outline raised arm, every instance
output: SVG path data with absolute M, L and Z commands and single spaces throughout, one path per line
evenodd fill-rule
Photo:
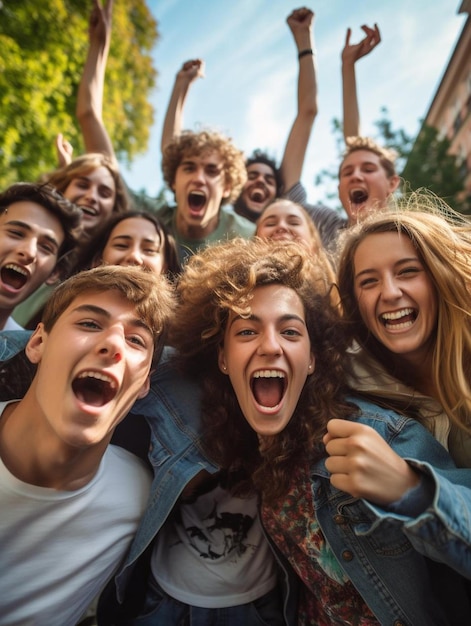
M 300 180 L 305 156 L 313 123 L 317 114 L 317 88 L 314 41 L 312 28 L 315 14 L 307 8 L 301 8 L 293 11 L 286 20 L 293 35 L 297 50 L 299 67 L 297 94 L 297 113 L 288 137 L 280 168 L 285 193 Z
M 93 7 L 89 22 L 89 48 L 78 91 L 76 111 L 77 118 L 81 128 L 85 146 L 86 152 L 99 152 L 115 158 L 112 142 L 104 125 L 102 116 L 105 73 L 111 38 L 113 0 L 107 0 L 102 7 L 101 0 L 93 0 Z
M 345 44 L 341 55 L 342 63 L 343 116 L 343 128 L 344 138 L 360 135 L 360 120 L 357 91 L 355 69 L 355 64 L 359 59 L 368 54 L 381 42 L 380 32 L 378 27 L 375 23 L 373 29 L 365 25 L 361 27 L 366 36 L 359 42 L 355 44 L 350 44 L 351 32 L 351 28 L 347 29 Z
M 185 62 L 177 74 L 175 80 L 174 86 L 167 109 L 164 121 L 162 134 L 161 145 L 162 152 L 171 140 L 181 134 L 183 119 L 183 108 L 190 85 L 198 78 L 204 77 L 204 61 L 200 59 L 193 59 Z

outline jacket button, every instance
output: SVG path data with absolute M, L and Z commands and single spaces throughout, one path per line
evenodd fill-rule
M 402 621 L 398 620 L 395 620 L 393 626 L 405 626 L 405 625 Z
M 342 557 L 345 561 L 349 561 L 353 560 L 353 553 L 349 550 L 344 550 L 342 553 Z
M 345 519 L 343 515 L 339 514 L 335 514 L 333 518 L 334 523 L 339 525 L 345 523 Z

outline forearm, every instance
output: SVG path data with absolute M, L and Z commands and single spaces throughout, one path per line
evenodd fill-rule
M 360 135 L 360 120 L 356 82 L 355 66 L 354 63 L 342 63 L 342 86 L 343 108 L 343 130 L 344 138 Z
M 298 58 L 297 113 L 289 134 L 280 168 L 284 189 L 287 190 L 300 180 L 305 157 L 314 121 L 318 112 L 317 101 L 317 89 L 316 62 L 313 35 L 311 30 L 306 30 L 295 35 L 295 40 Z M 299 56 L 299 54 L 312 49 L 312 54 L 308 52 Z
M 183 125 L 183 120 L 184 106 L 191 82 L 184 78 L 177 76 L 167 109 L 164 121 L 161 142 L 161 147 L 162 153 L 165 148 L 173 139 L 181 134 Z
M 103 153 L 114 158 L 114 151 L 111 140 L 103 122 L 103 108 L 104 86 L 106 67 L 108 57 L 109 45 L 102 45 L 91 43 L 89 49 L 78 91 L 76 111 L 77 118 L 82 131 L 86 151 Z

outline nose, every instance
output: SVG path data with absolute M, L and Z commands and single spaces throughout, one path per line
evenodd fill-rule
M 200 184 L 204 184 L 205 182 L 204 169 L 201 167 L 199 167 L 194 170 L 193 175 L 193 182 L 196 182 Z
M 275 232 L 288 232 L 289 230 L 289 228 L 287 224 L 283 222 L 279 222 L 276 227 L 275 230 Z
M 107 331 L 103 333 L 97 345 L 98 354 L 103 357 L 105 361 L 113 363 L 121 362 L 124 354 L 124 341 L 125 343 L 124 333 L 113 327 L 108 329 Z
M 384 276 L 382 283 L 381 296 L 383 300 L 392 300 L 400 298 L 402 295 L 402 291 L 397 280 L 392 276 Z
M 267 329 L 263 331 L 260 337 L 260 343 L 257 351 L 259 355 L 266 356 L 276 356 L 281 354 L 282 352 L 281 346 L 278 337 L 277 332 L 273 329 Z
M 142 256 L 139 249 L 137 247 L 129 250 L 125 256 L 123 265 L 143 266 L 143 261 Z
M 30 263 L 36 258 L 37 254 L 37 240 L 34 238 L 23 238 L 19 243 L 16 249 L 17 254 L 21 259 L 23 263 Z
M 351 178 L 354 179 L 363 179 L 363 173 L 360 167 L 355 167 L 352 172 L 351 174 Z
M 89 203 L 93 205 L 98 204 L 98 191 L 96 187 L 94 186 L 90 186 L 86 191 L 84 195 L 84 199 Z

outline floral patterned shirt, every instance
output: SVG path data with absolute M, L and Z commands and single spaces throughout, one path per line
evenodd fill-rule
M 262 506 L 261 517 L 266 530 L 303 582 L 298 612 L 299 625 L 325 626 L 338 625 L 365 626 L 378 626 L 379 622 L 375 617 L 346 575 L 324 537 L 315 515 L 313 503 L 309 468 L 307 463 L 303 466 L 299 466 L 293 474 L 289 493 L 272 508 Z

